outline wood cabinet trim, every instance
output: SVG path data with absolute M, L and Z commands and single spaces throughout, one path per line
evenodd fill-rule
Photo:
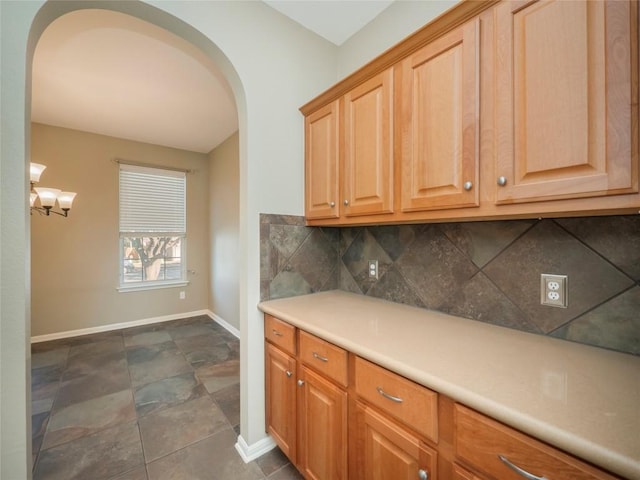
M 423 27 L 383 53 L 367 64 L 359 69 L 331 88 L 304 105 L 299 109 L 305 116 L 322 106 L 339 98 L 346 93 L 377 74 L 392 66 L 421 47 L 454 29 L 494 5 L 500 0 L 485 0 L 481 1 L 465 0 L 446 11 Z

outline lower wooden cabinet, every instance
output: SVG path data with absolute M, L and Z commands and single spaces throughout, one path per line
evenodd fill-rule
M 355 457 L 350 478 L 366 480 L 424 480 L 437 478 L 437 452 L 422 442 L 418 436 L 378 413 L 374 409 L 359 402 L 355 402 L 355 437 L 351 439 L 350 450 Z
M 348 476 L 347 451 L 347 391 L 332 380 L 331 376 L 347 379 L 346 351 L 304 332 L 304 342 L 299 341 L 301 332 L 292 327 L 290 331 L 278 320 L 266 315 L 265 322 L 266 341 L 265 346 L 266 430 L 289 459 L 308 480 L 346 480 Z M 318 362 L 318 371 L 328 367 L 330 376 L 321 374 L 305 365 L 306 358 Z M 286 339 L 290 335 L 293 341 Z
M 266 429 L 283 452 L 308 480 L 519 480 L 527 471 L 531 478 L 545 478 L 555 480 L 613 480 L 617 478 L 574 457 L 456 402 L 452 399 L 427 388 L 276 318 L 265 315 Z
M 295 464 L 297 449 L 296 420 L 296 363 L 295 359 L 270 343 L 266 343 L 265 348 L 266 353 L 265 360 L 266 368 L 265 372 L 266 394 L 266 424 L 267 432 L 272 436 L 283 452 Z
M 303 366 L 301 370 L 298 398 L 298 432 L 299 444 L 298 467 L 302 474 L 308 479 L 334 479 L 339 480 L 347 478 L 347 414 L 347 392 L 307 368 Z

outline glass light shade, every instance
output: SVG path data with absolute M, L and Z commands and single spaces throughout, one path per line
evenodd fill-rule
M 36 199 L 38 198 L 38 194 L 36 193 L 31 192 L 30 195 L 30 207 L 33 207 L 35 204 Z
M 39 182 L 41 174 L 46 168 L 46 166 L 41 164 L 34 163 L 30 163 L 30 182 L 35 183 Z
M 62 192 L 57 196 L 58 203 L 61 209 L 65 210 L 66 209 L 71 209 L 72 203 L 77 193 L 73 192 Z
M 42 207 L 54 207 L 57 197 L 61 192 L 61 190 L 53 188 L 40 187 L 36 187 L 35 189 L 37 193 L 41 203 Z

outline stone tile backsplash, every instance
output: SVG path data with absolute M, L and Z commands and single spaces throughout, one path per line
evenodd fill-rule
M 261 299 L 266 300 L 335 289 L 340 289 L 503 326 L 640 355 L 640 215 L 554 219 L 332 228 L 306 227 L 303 217 L 262 214 L 261 219 Z M 565 274 L 569 277 L 569 305 L 566 309 L 540 306 L 540 273 Z M 368 278 L 368 259 L 378 259 L 379 276 L 377 280 Z

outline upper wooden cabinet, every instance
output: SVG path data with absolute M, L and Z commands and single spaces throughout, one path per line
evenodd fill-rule
M 344 123 L 343 186 L 343 211 L 346 216 L 391 213 L 393 208 L 393 148 L 392 136 L 393 114 L 393 71 L 389 69 L 374 77 L 346 94 L 344 98 Z
M 632 104 L 632 83 L 631 3 L 622 1 L 592 1 L 578 2 L 556 1 L 506 2 L 496 7 L 496 83 L 497 174 L 504 185 L 497 189 L 497 203 L 526 202 L 570 197 L 597 196 L 638 191 L 637 156 L 633 159 L 631 122 Z
M 336 219 L 344 217 L 391 213 L 393 209 L 393 70 L 388 70 L 372 78 L 346 94 L 343 98 L 333 101 L 305 118 L 305 152 L 306 218 L 311 219 Z
M 302 108 L 306 121 L 306 214 L 309 225 L 347 225 L 638 213 L 640 206 L 638 152 L 640 119 L 638 113 L 638 0 L 563 1 L 559 0 L 493 1 L 479 2 L 463 1 Z
M 445 208 L 455 208 L 478 205 L 479 153 L 478 145 L 479 105 L 479 20 L 476 19 L 436 40 L 401 62 L 402 79 L 400 99 L 401 105 L 400 127 L 402 132 L 401 153 L 401 207 L 403 212 Z
M 339 128 L 340 124 L 339 111 L 339 101 L 336 100 L 318 110 L 305 118 L 305 205 L 306 217 L 310 219 L 339 218 L 340 206 L 338 177 L 339 147 Z

